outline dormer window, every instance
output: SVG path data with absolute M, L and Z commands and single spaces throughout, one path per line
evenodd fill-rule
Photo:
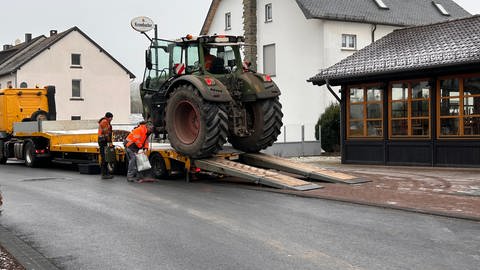
M 377 6 L 381 9 L 389 9 L 389 7 L 381 0 L 374 0 Z
M 446 16 L 450 16 L 449 12 L 443 7 L 443 5 L 434 1 L 432 1 L 432 3 L 438 10 L 442 15 Z
M 230 30 L 231 28 L 231 13 L 229 12 L 225 14 L 225 30 Z

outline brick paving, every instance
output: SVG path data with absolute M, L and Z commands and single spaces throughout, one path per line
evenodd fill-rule
M 353 185 L 324 183 L 320 183 L 325 188 L 315 190 L 299 192 L 295 191 L 277 190 L 281 192 L 295 194 L 301 196 L 313 197 L 337 200 L 419 212 L 469 219 L 480 221 L 480 169 L 474 168 L 454 168 L 420 167 L 357 165 L 340 164 L 340 157 L 322 157 L 315 157 L 295 158 L 295 160 L 354 175 L 372 181 L 367 183 Z

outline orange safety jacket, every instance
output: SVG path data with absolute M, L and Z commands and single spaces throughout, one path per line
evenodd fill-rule
M 103 138 L 105 142 L 112 142 L 112 127 L 109 121 L 106 117 L 103 118 L 99 120 L 98 136 L 99 138 Z
M 130 132 L 126 139 L 127 140 L 126 147 L 130 147 L 134 142 L 139 149 L 150 147 L 147 139 L 147 128 L 145 124 L 141 124 Z
M 212 66 L 213 62 L 215 58 L 214 56 L 210 54 L 206 54 L 204 58 L 205 60 L 205 66 L 206 70 L 210 70 Z

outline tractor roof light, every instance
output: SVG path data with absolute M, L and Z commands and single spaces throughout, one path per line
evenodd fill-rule
M 229 42 L 229 38 L 224 35 L 220 35 L 215 37 L 215 42 Z
M 193 38 L 194 37 L 190 34 L 187 34 L 186 37 L 187 40 L 192 40 Z

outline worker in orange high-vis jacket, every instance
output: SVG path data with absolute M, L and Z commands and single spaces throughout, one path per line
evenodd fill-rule
M 148 138 L 153 131 L 153 124 L 149 122 L 142 122 L 130 132 L 126 139 L 125 146 L 129 161 L 128 165 L 127 176 L 127 180 L 130 182 L 136 181 L 140 181 L 139 177 L 140 177 L 139 173 L 137 169 L 136 159 L 136 155 L 140 150 L 145 151 L 149 146 Z
M 113 142 L 112 144 L 113 136 L 111 122 L 113 118 L 113 114 L 111 112 L 107 112 L 104 117 L 103 117 L 98 121 L 99 125 L 98 130 L 98 141 L 101 158 L 101 179 L 110 179 L 114 176 L 110 174 L 105 157 L 105 152 L 107 147 L 113 147 Z

